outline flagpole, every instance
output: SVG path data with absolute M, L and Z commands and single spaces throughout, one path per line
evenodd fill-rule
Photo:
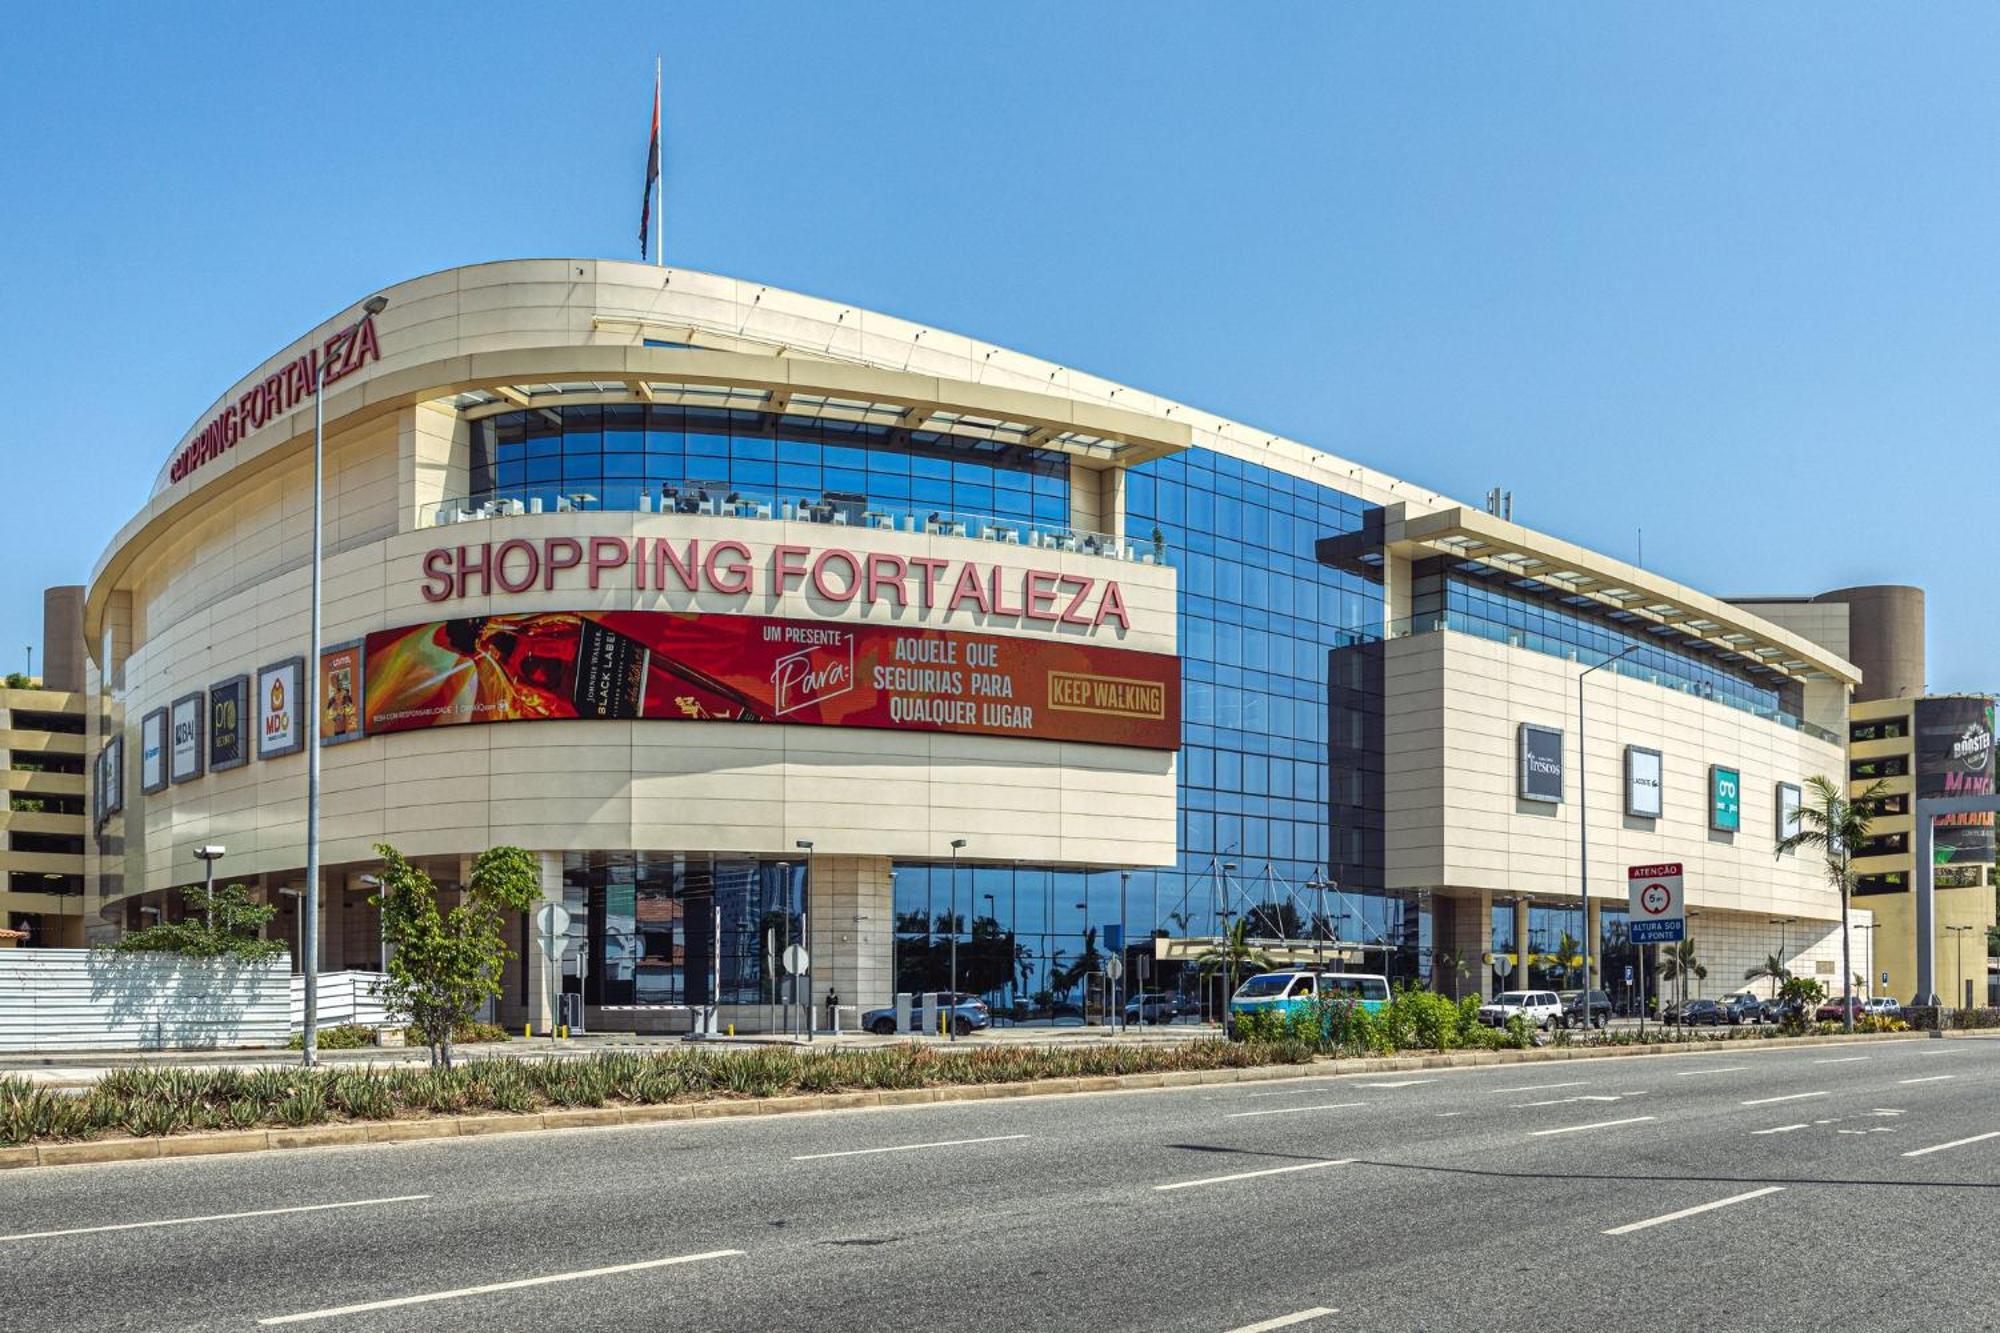
M 657 217 L 655 239 L 656 264 L 664 268 L 664 162 L 655 178 L 655 211 Z M 661 59 L 656 55 L 656 113 L 655 136 L 660 134 L 659 116 L 662 91 L 662 72 Z M 662 144 L 661 158 L 665 157 Z

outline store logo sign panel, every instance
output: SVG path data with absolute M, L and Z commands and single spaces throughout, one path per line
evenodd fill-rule
M 1518 730 L 1519 766 L 1519 795 L 1522 800 L 1546 803 L 1561 803 L 1564 793 L 1563 733 L 1560 729 L 1523 722 Z
M 1663 809 L 1663 759 L 1660 751 L 1638 746 L 1627 746 L 1625 752 L 1626 798 L 1625 808 L 1628 815 L 1648 819 L 1660 819 Z
M 1713 831 L 1733 833 L 1740 829 L 1741 811 L 1741 775 L 1737 769 L 1713 764 L 1709 769 L 1710 827 Z

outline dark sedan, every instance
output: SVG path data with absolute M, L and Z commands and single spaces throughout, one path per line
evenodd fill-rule
M 1678 1007 L 1676 1012 L 1670 1009 L 1669 1020 L 1688 1025 L 1723 1026 L 1732 1021 L 1723 1005 L 1713 999 L 1693 999 Z

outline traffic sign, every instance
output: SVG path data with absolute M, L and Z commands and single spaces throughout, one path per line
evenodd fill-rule
M 568 950 L 570 941 L 567 933 L 571 922 L 570 914 L 560 905 L 549 903 L 543 905 L 537 912 L 535 919 L 536 930 L 544 955 L 553 960 L 561 958 Z
M 1634 968 L 1630 963 L 1624 966 L 1624 982 L 1628 985 L 1632 984 L 1634 980 Z
M 1103 969 L 1104 973 L 1109 980 L 1116 981 L 1122 978 L 1125 970 L 1123 960 L 1115 956 L 1106 959 Z
M 1636 944 L 1674 943 L 1685 938 L 1685 908 L 1682 867 L 1680 862 L 1628 867 L 1629 923 L 1631 940 Z
M 783 965 L 788 975 L 795 976 L 803 975 L 807 971 L 809 964 L 809 955 L 804 945 L 792 944 L 783 953 Z

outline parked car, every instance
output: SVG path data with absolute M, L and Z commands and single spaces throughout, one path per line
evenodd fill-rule
M 959 992 L 952 1007 L 952 1027 L 961 1036 L 991 1027 L 991 1014 L 985 1002 L 977 996 Z M 894 1035 L 896 1028 L 896 1009 L 892 1006 L 865 1011 L 860 1018 L 864 1029 L 878 1035 Z M 912 1023 L 919 1026 L 922 1021 L 922 998 L 915 996 L 912 1008 Z M 940 1005 L 944 1004 L 945 993 L 940 992 Z
M 1130 998 L 1124 1008 L 1124 1018 L 1126 1023 L 1155 1024 L 1171 1023 L 1180 1013 L 1182 1008 L 1177 997 L 1164 993 L 1143 993 Z
M 1738 994 L 1726 997 L 1720 1002 L 1731 1026 L 1746 1023 L 1755 1024 L 1763 1022 L 1764 1001 L 1754 995 Z
M 1477 1014 L 1479 1023 L 1492 1027 L 1503 1027 L 1518 1013 L 1529 1026 L 1547 1031 L 1562 1021 L 1563 1013 L 1562 1003 L 1554 991 L 1505 991 L 1479 1007 Z
M 1845 1005 L 1851 1003 L 1854 1017 L 1858 1019 L 1866 1014 L 1866 1001 L 1859 997 L 1854 997 L 1851 1002 L 1838 998 L 1831 999 L 1819 1006 L 1815 1012 L 1815 1022 L 1844 1022 Z
M 1771 998 L 1761 1002 L 1761 1021 L 1773 1024 L 1783 1023 L 1795 1017 L 1799 1011 L 1799 1006 L 1796 1001 Z
M 1727 1011 L 1720 1002 L 1712 999 L 1691 999 L 1683 1005 L 1669 1006 L 1673 1013 L 1668 1021 L 1689 1025 L 1723 1026 L 1732 1022 Z
M 1566 990 L 1558 993 L 1562 1006 L 1562 1016 L 1561 1025 L 1566 1028 L 1580 1026 L 1585 1022 L 1583 990 Z M 1614 1011 L 1614 1006 L 1608 994 L 1601 990 L 1590 990 L 1588 994 L 1588 1022 L 1591 1027 L 1603 1028 L 1607 1025 Z
M 1896 996 L 1872 997 L 1864 1002 L 1864 1011 L 1872 1015 L 1890 1017 L 1901 1017 L 1902 1007 Z
M 1347 1000 L 1370 1012 L 1381 1011 L 1391 998 L 1386 977 L 1370 974 L 1324 973 L 1295 969 L 1281 969 L 1246 978 L 1230 999 L 1229 1012 L 1231 1016 L 1263 1011 L 1290 1012 L 1315 998 Z

